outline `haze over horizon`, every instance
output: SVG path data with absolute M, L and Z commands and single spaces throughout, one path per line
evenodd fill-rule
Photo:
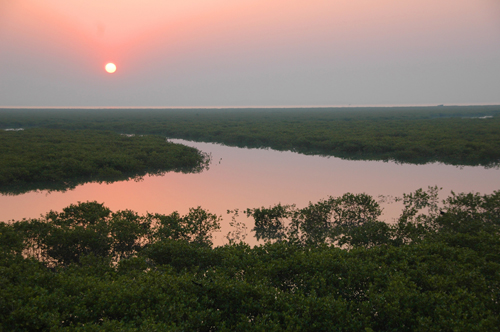
M 306 2 L 297 0 L 181 0 L 167 2 L 158 0 L 117 0 L 74 2 L 59 0 L 0 0 L 0 107 L 19 106 L 130 106 L 211 107 L 236 106 L 339 105 L 500 104 L 500 2 L 496 0 L 311 0 Z M 117 73 L 109 74 L 103 70 L 107 61 L 117 64 Z

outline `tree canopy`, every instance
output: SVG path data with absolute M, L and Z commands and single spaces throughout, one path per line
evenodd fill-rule
M 169 215 L 153 214 L 140 215 L 128 210 L 114 212 L 98 202 L 82 202 L 68 206 L 60 212 L 51 211 L 41 218 L 0 224 L 0 328 L 4 330 L 111 331 L 368 331 L 498 331 L 500 324 L 500 191 L 484 195 L 477 193 L 453 193 L 441 202 L 437 197 L 438 187 L 421 189 L 399 198 L 405 206 L 396 224 L 387 224 L 379 220 L 380 208 L 373 198 L 365 194 L 348 194 L 338 197 L 330 197 L 302 208 L 278 205 L 267 208 L 251 208 L 245 212 L 255 220 L 254 232 L 265 242 L 253 248 L 242 242 L 232 241 L 227 245 L 213 247 L 210 234 L 219 229 L 220 218 L 200 208 L 191 209 L 184 217 L 175 212 Z
M 39 127 L 58 129 L 80 129 L 109 130 L 120 133 L 157 134 L 173 138 L 220 143 L 233 146 L 295 151 L 300 153 L 333 156 L 350 159 L 373 160 L 393 160 L 398 162 L 421 164 L 431 162 L 440 162 L 456 165 L 471 165 L 498 166 L 500 159 L 500 106 L 445 106 L 441 107 L 376 107 L 330 108 L 242 109 L 146 109 L 84 110 L 42 109 L 33 110 L 7 109 L 0 110 L 0 128 Z
M 15 194 L 37 189 L 64 190 L 73 188 L 79 184 L 96 181 L 110 182 L 141 177 L 147 174 L 161 174 L 167 171 L 197 172 L 204 168 L 208 163 L 208 156 L 194 148 L 167 142 L 165 137 L 150 135 L 145 136 L 123 135 L 109 131 L 85 130 L 70 130 L 33 128 L 19 131 L 0 131 L 0 192 Z

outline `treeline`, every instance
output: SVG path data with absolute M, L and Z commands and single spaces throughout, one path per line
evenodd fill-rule
M 4 194 L 24 192 L 37 189 L 66 190 L 86 182 L 97 181 L 105 181 L 109 182 L 134 178 L 149 174 L 160 174 L 166 171 L 179 171 L 192 172 L 201 170 L 208 162 L 208 158 L 196 149 L 168 142 L 162 136 L 128 136 L 109 131 L 87 130 L 71 130 L 36 128 L 16 131 L 0 131 L 0 192 Z
M 500 162 L 500 106 L 447 106 L 441 107 L 347 108 L 253 109 L 159 109 L 49 110 L 10 110 L 6 109 L 0 110 L 0 123 L 3 128 L 34 127 L 111 130 L 122 133 L 153 134 L 198 141 L 215 142 L 233 146 L 297 151 L 301 153 L 327 155 L 351 159 L 376 160 L 391 160 L 408 163 L 442 162 L 455 165 L 472 165 L 495 166 Z
M 245 212 L 255 220 L 254 233 L 266 243 L 252 248 L 229 235 L 230 244 L 213 248 L 210 234 L 219 229 L 220 218 L 200 208 L 193 209 L 186 215 L 139 214 L 129 210 L 113 212 L 98 202 L 77 203 L 58 212 L 52 211 L 41 218 L 0 225 L 0 322 L 2 330 L 120 331 L 498 331 L 500 324 L 500 190 L 488 195 L 454 193 L 442 202 L 437 199 L 437 187 L 403 196 L 404 209 L 395 224 L 384 224 L 378 219 L 380 208 L 373 198 L 364 194 L 331 197 L 303 208 L 277 205 L 267 208 L 249 209 Z

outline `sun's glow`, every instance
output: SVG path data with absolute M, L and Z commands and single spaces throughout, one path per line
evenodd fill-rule
M 116 70 L 116 65 L 113 63 L 107 63 L 105 66 L 105 70 L 109 73 L 114 73 Z

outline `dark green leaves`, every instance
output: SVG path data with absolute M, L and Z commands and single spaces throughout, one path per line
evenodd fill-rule
M 49 212 L 45 218 L 0 225 L 0 329 L 10 331 L 50 330 L 169 331 L 498 331 L 500 324 L 500 243 L 498 217 L 499 194 L 453 194 L 442 202 L 436 201 L 437 187 L 404 195 L 404 210 L 397 224 L 391 225 L 378 221 L 380 209 L 371 196 L 347 194 L 313 203 L 302 209 L 283 205 L 246 211 L 256 217 L 268 243 L 252 248 L 242 242 L 211 248 L 210 232 L 218 229 L 219 218 L 197 207 L 184 216 L 178 214 L 141 216 L 129 210 L 113 212 L 96 202 L 74 204 L 59 212 Z M 341 248 L 328 244 L 333 238 Z M 282 237 L 270 236 L 276 229 Z
M 272 242 L 285 240 L 306 245 L 316 245 L 326 243 L 332 243 L 341 245 L 349 243 L 345 235 L 356 231 L 357 245 L 365 242 L 368 246 L 370 241 L 360 239 L 360 227 L 367 230 L 376 228 L 376 222 L 381 213 L 379 205 L 371 196 L 364 194 L 355 194 L 347 193 L 340 197 L 330 197 L 301 209 L 296 208 L 295 205 L 278 205 L 268 208 L 246 209 L 247 216 L 252 216 L 255 221 L 254 230 L 257 238 Z M 379 230 L 384 228 L 381 224 Z
M 190 140 L 220 143 L 233 146 L 265 148 L 294 151 L 307 154 L 318 154 L 352 159 L 373 160 L 394 160 L 398 162 L 415 163 L 419 164 L 437 161 L 457 165 L 473 165 L 496 166 L 500 159 L 500 106 L 451 106 L 447 107 L 336 108 L 266 109 L 214 109 L 210 110 L 184 109 L 153 110 L 149 109 L 125 110 L 30 110 L 0 110 L 0 122 L 5 127 L 43 127 L 50 128 L 111 130 L 119 133 L 154 134 Z M 491 118 L 479 119 L 488 114 Z M 24 176 L 21 172 L 15 176 Z M 109 171 L 104 167 L 103 172 Z
M 166 171 L 178 171 L 193 172 L 200 171 L 207 163 L 207 157 L 202 155 L 199 151 L 193 148 L 167 142 L 164 137 L 156 136 L 127 136 L 107 131 L 42 129 L 38 128 L 14 132 L 0 131 L 0 192 L 15 194 L 37 189 L 66 190 L 74 187 L 79 184 L 94 181 L 103 181 L 110 182 L 135 178 L 148 174 L 161 174 Z
M 191 209 L 188 215 L 182 216 L 175 212 L 170 215 L 164 215 L 160 214 L 141 216 L 134 212 L 129 210 L 113 212 L 99 202 L 83 202 L 68 206 L 61 212 L 49 211 L 44 218 L 16 222 L 10 226 L 2 225 L 0 236 L 5 242 L 6 250 L 20 253 L 22 249 L 24 254 L 56 266 L 67 266 L 71 264 L 80 264 L 82 258 L 91 255 L 95 257 L 108 258 L 116 262 L 134 255 L 150 244 L 167 240 L 181 240 L 204 246 L 212 246 L 212 233 L 220 228 L 220 218 L 200 208 Z

